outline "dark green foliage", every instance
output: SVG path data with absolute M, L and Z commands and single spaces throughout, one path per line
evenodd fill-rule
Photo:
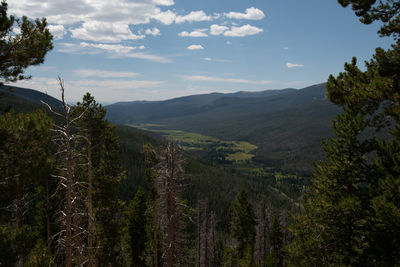
M 379 21 L 383 22 L 383 25 L 379 31 L 380 36 L 392 36 L 398 39 L 400 36 L 400 4 L 398 1 L 388 0 L 380 0 L 379 2 L 375 0 L 337 0 L 341 5 L 345 7 L 351 5 L 356 15 L 360 17 L 360 21 L 365 24 L 370 24 L 375 21 Z
M 146 266 L 146 261 L 144 253 L 145 251 L 147 239 L 147 231 L 148 217 L 146 216 L 147 206 L 147 199 L 144 193 L 140 187 L 135 195 L 134 199 L 128 205 L 125 210 L 125 217 L 127 228 L 128 236 L 128 243 L 130 250 L 130 261 L 131 266 L 138 266 L 136 267 Z
M 269 256 L 268 254 L 267 266 L 283 266 L 284 253 L 283 246 L 283 231 L 282 227 L 280 223 L 279 216 L 275 215 L 274 215 L 272 219 L 270 230 L 268 235 L 268 239 L 271 250 Z
M 31 219 L 35 217 L 40 222 L 39 218 L 46 213 L 38 193 L 34 193 L 45 185 L 50 177 L 52 169 L 52 161 L 50 155 L 50 144 L 52 121 L 41 111 L 29 114 L 17 114 L 7 113 L 0 116 L 0 130 L 3 135 L 3 142 L 0 146 L 0 201 L 1 205 L 0 220 L 2 235 L 1 246 L 9 255 L 3 259 L 6 261 L 14 262 L 18 259 L 25 261 L 36 243 L 46 240 L 47 236 L 42 227 L 45 222 L 41 221 L 41 225 L 35 223 L 38 221 Z
M 149 123 L 163 125 L 158 127 L 169 129 L 177 129 L 212 136 L 226 140 L 242 140 L 247 141 L 258 146 L 255 160 L 270 166 L 299 171 L 309 171 L 312 167 L 312 162 L 323 158 L 323 153 L 320 144 L 322 138 L 331 136 L 330 122 L 339 111 L 337 107 L 329 103 L 326 98 L 325 84 L 319 84 L 299 90 L 277 90 L 269 95 L 261 95 L 257 97 L 230 95 L 205 95 L 184 97 L 160 102 L 132 103 L 118 103 L 108 106 L 108 118 L 114 123 Z M 207 97 L 207 101 L 203 100 Z
M 3 0 L 0 6 L 0 86 L 4 82 L 12 82 L 28 78 L 30 76 L 24 76 L 24 70 L 31 65 L 37 65 L 43 63 L 46 53 L 53 48 L 52 41 L 52 36 L 46 27 L 47 25 L 46 19 L 41 20 L 37 19 L 33 22 L 24 16 L 21 20 L 13 18 L 13 16 L 7 17 L 7 3 Z M 11 36 L 12 29 L 15 21 L 21 29 L 21 33 Z
M 232 236 L 238 243 L 237 248 L 237 255 L 240 259 L 244 258 L 247 254 L 252 255 L 254 249 L 255 235 L 255 226 L 256 224 L 254 212 L 252 204 L 250 203 L 246 191 L 241 191 L 237 196 L 231 207 L 232 216 L 231 225 L 230 231 Z
M 110 124 L 104 119 L 106 111 L 101 105 L 100 106 L 88 92 L 83 98 L 82 102 L 78 102 L 74 109 L 74 114 L 84 114 L 78 121 L 78 125 L 82 128 L 86 138 L 81 147 L 84 154 L 91 150 L 91 165 L 93 172 L 93 179 L 92 183 L 93 189 L 93 206 L 95 231 L 94 235 L 97 239 L 96 244 L 101 244 L 101 249 L 98 249 L 97 257 L 102 263 L 113 262 L 117 262 L 120 251 L 120 232 L 121 223 L 117 217 L 121 210 L 121 204 L 118 198 L 119 184 L 123 174 L 122 174 L 119 162 L 119 147 L 118 138 L 115 133 L 116 127 Z M 87 172 L 80 174 L 87 178 Z
M 366 63 L 366 71 L 361 71 L 357 66 L 355 57 L 351 63 L 345 63 L 345 71 L 336 77 L 331 76 L 327 85 L 328 96 L 331 101 L 343 107 L 344 113 L 339 115 L 333 123 L 336 137 L 324 143 L 327 161 L 317 163 L 312 180 L 312 186 L 310 194 L 305 202 L 305 214 L 297 218 L 293 228 L 296 239 L 291 248 L 292 263 L 299 266 L 397 266 L 400 261 L 400 254 L 398 248 L 400 244 L 400 203 L 399 199 L 400 189 L 400 160 L 399 156 L 400 140 L 400 82 L 400 43 L 396 42 L 388 51 L 378 48 L 372 60 Z M 362 17 L 362 22 L 369 23 L 375 20 L 381 20 L 385 23 L 380 32 L 383 35 L 398 36 L 399 1 L 381 1 L 375 5 L 375 1 L 359 1 L 339 1 L 344 5 L 352 4 L 357 15 Z

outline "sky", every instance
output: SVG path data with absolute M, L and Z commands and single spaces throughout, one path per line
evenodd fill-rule
M 44 64 L 28 68 L 26 73 L 32 75 L 32 79 L 19 82 L 13 85 L 40 90 L 59 99 L 58 75 L 64 80 L 67 100 L 71 102 L 79 101 L 86 92 L 90 92 L 98 102 L 107 104 L 120 101 L 161 100 L 188 95 L 216 92 L 229 93 L 239 91 L 257 91 L 288 88 L 301 88 L 326 81 L 330 74 L 336 75 L 343 70 L 344 62 L 350 62 L 353 56 L 357 57 L 360 66 L 372 56 L 376 47 L 389 48 L 391 41 L 387 38 L 379 38 L 377 32 L 379 24 L 365 25 L 360 23 L 350 8 L 343 8 L 334 0 L 205 0 L 199 1 L 187 0 L 8 0 L 9 14 L 19 17 L 24 15 L 32 19 L 46 17 L 54 40 L 54 49 L 47 54 Z M 18 34 L 18 27 L 13 31 Z

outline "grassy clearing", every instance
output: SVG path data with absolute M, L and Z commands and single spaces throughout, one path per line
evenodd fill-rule
M 191 150 L 208 150 L 213 149 L 218 152 L 222 154 L 225 158 L 225 160 L 234 162 L 251 161 L 254 156 L 255 155 L 251 153 L 256 150 L 258 147 L 250 143 L 243 141 L 229 141 L 221 140 L 217 138 L 196 133 L 191 132 L 187 132 L 179 130 L 174 130 L 158 129 L 162 125 L 150 124 L 144 124 L 134 125 L 130 124 L 129 126 L 158 133 L 166 137 L 170 137 L 182 145 L 184 149 Z

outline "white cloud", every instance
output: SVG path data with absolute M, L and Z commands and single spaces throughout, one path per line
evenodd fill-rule
M 172 24 L 175 20 L 176 16 L 173 12 L 169 10 L 161 12 L 160 6 L 171 6 L 175 4 L 173 0 L 103 0 L 71 0 L 67 1 L 57 0 L 8 0 L 9 13 L 20 17 L 24 14 L 30 18 L 45 17 L 50 24 L 62 25 L 67 29 L 66 25 L 75 27 L 71 31 L 73 37 L 78 39 L 105 42 L 118 42 L 122 40 L 131 40 L 144 38 L 143 36 L 132 33 L 130 29 L 131 25 L 146 24 L 153 19 L 157 20 L 164 24 Z M 57 34 L 57 38 L 62 36 Z
M 185 31 L 178 34 L 178 36 L 183 37 L 208 37 L 208 34 L 205 32 L 209 29 L 197 29 L 193 31 L 189 33 L 190 32 Z
M 224 32 L 224 36 L 231 37 L 243 37 L 252 35 L 256 35 L 264 31 L 262 29 L 248 24 L 240 27 L 238 27 L 232 26 L 230 30 Z
M 251 7 L 246 9 L 245 13 L 235 12 L 224 13 L 224 15 L 228 18 L 233 19 L 237 19 L 256 20 L 260 20 L 264 18 L 265 16 L 264 12 L 257 8 Z
M 289 50 L 289 47 L 283 47 L 284 50 Z
M 172 0 L 153 0 L 153 2 L 157 5 L 171 6 L 174 5 L 174 1 Z
M 138 48 L 131 46 L 127 46 L 116 44 L 96 44 L 84 42 L 81 42 L 79 45 L 80 47 L 85 48 L 94 48 L 111 52 L 120 53 L 128 53 Z
M 109 78 L 126 78 L 135 77 L 139 75 L 139 73 L 133 72 L 120 72 L 110 71 L 91 69 L 79 69 L 75 71 L 75 74 L 80 77 L 86 78 L 87 77 Z
M 145 53 L 130 53 L 122 56 L 132 58 L 142 59 L 159 63 L 170 63 L 172 62 L 171 59 L 167 58 L 168 57 L 161 56 Z
M 56 40 L 62 39 L 67 33 L 67 32 L 63 25 L 48 25 L 48 28 L 49 30 Z
M 189 50 L 202 50 L 205 48 L 201 45 L 191 45 L 186 48 Z
M 145 46 L 143 45 L 139 46 L 138 48 L 141 50 L 145 49 Z
M 156 20 L 166 25 L 170 25 L 174 22 L 176 18 L 176 14 L 169 10 L 164 12 L 160 12 L 158 9 L 158 13 L 155 14 L 151 16 L 151 18 Z
M 232 43 L 230 41 L 226 41 L 226 44 L 229 45 Z
M 188 81 L 211 82 L 215 82 L 234 83 L 249 84 L 253 84 L 262 85 L 271 83 L 271 81 L 264 80 L 258 81 L 254 81 L 246 79 L 229 78 L 210 76 L 195 75 L 191 76 L 183 76 L 183 79 Z
M 213 58 L 208 57 L 204 58 L 201 58 L 206 61 L 221 62 L 233 62 L 230 60 L 223 59 Z
M 116 43 L 120 42 L 124 40 L 133 40 L 142 39 L 146 37 L 143 35 L 139 35 L 133 34 L 129 27 L 129 25 L 124 23 L 113 23 L 94 21 L 88 21 L 84 22 L 80 28 L 71 29 L 72 37 L 77 39 L 93 41 L 99 42 Z
M 304 67 L 304 65 L 303 64 L 299 64 L 293 63 L 288 62 L 287 64 L 286 62 L 286 67 L 289 68 Z
M 222 26 L 214 24 L 210 26 L 210 34 L 213 35 L 220 35 L 224 33 L 225 31 L 229 29 L 229 28 L 225 26 Z
M 201 11 L 193 11 L 188 14 L 184 16 L 177 16 L 175 20 L 176 23 L 181 24 L 179 23 L 190 22 L 209 21 L 213 20 L 212 19 L 212 17 L 206 14 L 204 11 L 200 10 Z
M 59 44 L 61 47 L 57 49 L 57 51 L 67 53 L 93 54 L 107 53 L 106 55 L 111 58 L 121 58 L 125 57 L 130 58 L 134 58 L 147 60 L 160 63 L 170 63 L 171 61 L 169 58 L 162 56 L 155 55 L 141 52 L 133 53 L 134 50 L 139 49 L 144 49 L 144 46 L 137 47 L 131 46 L 126 46 L 114 44 L 96 44 L 84 42 L 79 43 L 81 44 L 65 43 L 61 43 Z
M 145 33 L 148 35 L 151 35 L 156 36 L 160 35 L 160 30 L 158 28 L 154 28 L 152 29 L 146 29 Z

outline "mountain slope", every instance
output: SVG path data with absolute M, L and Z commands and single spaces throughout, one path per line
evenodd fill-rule
M 13 86 L 9 86 L 8 85 L 0 87 L 0 94 L 3 94 L 4 97 L 9 98 L 10 102 L 19 100 L 17 101 L 23 102 L 24 100 L 33 103 L 42 105 L 42 101 L 46 103 L 55 108 L 59 108 L 61 107 L 61 103 L 62 102 L 57 99 L 46 94 L 40 92 L 36 90 L 23 88 Z
M 326 98 L 325 84 L 319 84 L 299 90 L 288 89 L 280 91 L 275 89 L 269 96 L 260 94 L 255 97 L 237 96 L 241 93 L 227 95 L 221 94 L 200 95 L 180 98 L 163 101 L 129 105 L 122 105 L 118 103 L 107 107 L 108 111 L 108 117 L 111 121 L 126 124 L 150 123 L 160 125 L 166 129 L 176 129 L 213 136 L 223 139 L 247 141 L 259 146 L 255 159 L 271 166 L 298 171 L 309 171 L 312 167 L 312 162 L 323 158 L 321 146 L 321 140 L 332 135 L 331 126 L 331 121 L 340 110 L 337 106 L 330 103 Z

